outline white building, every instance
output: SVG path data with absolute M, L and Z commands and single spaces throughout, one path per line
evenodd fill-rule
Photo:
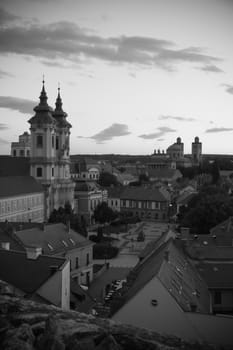
M 12 142 L 11 145 L 11 156 L 16 157 L 30 157 L 31 145 L 31 138 L 29 133 L 28 132 L 24 132 L 23 134 L 19 136 L 19 141 L 17 142 Z

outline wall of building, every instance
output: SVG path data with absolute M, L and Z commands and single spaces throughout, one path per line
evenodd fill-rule
M 86 284 L 87 280 L 86 282 L 87 273 L 89 273 L 89 281 L 91 282 L 93 279 L 93 245 L 94 244 L 90 243 L 91 244 L 84 247 L 78 248 L 71 250 L 66 254 L 66 258 L 70 260 L 70 271 L 71 277 L 75 279 L 78 283 L 82 284 Z M 78 266 L 77 267 L 77 262 L 78 262 Z M 77 260 L 78 257 L 78 261 Z
M 50 302 L 54 305 L 60 307 L 62 307 L 62 288 L 63 279 L 62 272 L 63 271 L 59 270 L 57 272 L 53 273 L 49 279 L 38 289 L 37 294 Z M 63 302 L 64 304 L 64 299 Z
M 109 208 L 110 207 L 112 210 L 120 212 L 120 199 L 118 198 L 108 198 L 107 203 Z
M 9 221 L 26 222 L 30 220 L 33 222 L 43 222 L 44 218 L 44 193 L 33 193 L 30 194 L 5 198 L 0 198 L 0 221 L 8 220 Z
M 177 336 L 187 340 L 197 340 L 198 336 L 192 325 L 187 318 L 186 314 L 179 306 L 174 299 L 160 282 L 156 276 L 142 289 L 133 297 L 113 316 L 113 320 L 139 327 L 145 328 L 164 334 L 169 334 Z M 153 306 L 151 303 L 152 300 L 157 300 L 157 306 Z
M 61 308 L 65 310 L 69 310 L 70 308 L 70 262 L 68 259 L 67 261 L 61 272 L 62 276 L 62 281 L 61 300 Z
M 213 312 L 220 313 L 229 312 L 233 313 L 233 289 L 229 290 L 225 289 L 217 289 L 215 290 L 211 290 Z M 216 298 L 216 292 L 220 298 L 220 301 L 219 298 Z
M 149 219 L 157 221 L 166 221 L 168 216 L 168 204 L 167 202 L 145 201 L 125 200 L 121 200 L 120 205 L 120 211 L 123 212 L 128 212 L 132 213 L 133 216 L 137 216 L 141 218 Z

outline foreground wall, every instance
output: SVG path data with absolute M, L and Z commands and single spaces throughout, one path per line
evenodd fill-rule
M 0 295 L 0 349 L 10 350 L 14 349 L 21 350 L 69 349 L 108 350 L 127 350 L 131 349 L 138 350 L 181 350 L 220 350 L 220 347 L 197 343 L 189 343 L 173 336 L 163 336 L 157 333 L 133 327 L 115 323 L 109 320 L 96 318 L 92 316 L 72 311 L 63 311 L 58 308 L 46 305 L 35 303 L 31 301 L 5 295 Z M 230 350 L 232 346 L 228 347 L 221 347 L 221 350 L 225 349 Z

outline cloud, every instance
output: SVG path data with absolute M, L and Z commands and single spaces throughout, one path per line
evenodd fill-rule
M 0 130 L 4 130 L 9 128 L 8 127 L 7 124 L 1 123 L 0 124 Z
M 10 143 L 10 142 L 4 139 L 0 138 L 0 144 L 5 145 Z
M 233 128 L 217 127 L 213 128 L 211 128 L 206 130 L 205 132 L 208 133 L 213 133 L 224 132 L 233 131 Z
M 115 137 L 125 136 L 131 134 L 128 129 L 128 126 L 125 124 L 113 123 L 110 127 L 106 128 L 98 133 L 92 136 L 88 137 L 78 136 L 78 138 L 87 138 L 92 139 L 98 143 L 103 143 L 106 141 L 112 140 Z
M 204 66 L 196 69 L 199 69 L 203 71 L 210 72 L 219 73 L 223 73 L 224 71 L 216 66 L 217 65 L 206 65 Z
M 226 84 L 222 84 L 222 86 L 224 86 L 226 88 L 225 91 L 231 94 L 233 94 L 233 85 Z
M 0 96 L 0 108 L 5 108 L 18 111 L 21 113 L 27 114 L 31 114 L 33 112 L 33 108 L 38 104 L 37 102 L 25 99 L 15 97 L 5 96 Z
M 161 116 L 157 119 L 162 120 L 175 120 L 180 121 L 191 122 L 197 120 L 194 118 L 190 118 L 192 117 L 187 118 L 175 116 L 161 115 L 163 116 Z
M 14 76 L 10 73 L 0 70 L 0 79 L 6 78 L 8 77 L 12 77 Z
M 176 130 L 169 127 L 163 126 L 162 127 L 158 127 L 158 131 L 154 133 L 146 134 L 139 135 L 138 137 L 145 139 L 153 139 L 160 138 L 166 134 L 170 132 L 176 132 Z
M 105 38 L 97 35 L 93 35 L 88 29 L 79 27 L 77 24 L 67 21 L 61 21 L 48 24 L 32 23 L 7 26 L 0 27 L 0 52 L 6 54 L 12 54 L 27 55 L 41 58 L 46 60 L 61 59 L 75 63 L 81 62 L 91 58 L 118 64 L 133 64 L 139 66 L 156 66 L 168 70 L 172 70 L 174 65 L 184 62 L 197 63 L 203 63 L 207 65 L 212 65 L 220 60 L 219 58 L 207 55 L 199 47 L 189 47 L 182 49 L 177 49 L 174 42 L 157 38 L 138 36 L 122 36 Z
M 0 9 L 0 25 L 13 21 L 20 18 L 21 17 L 12 14 L 6 11 L 5 9 L 1 8 Z

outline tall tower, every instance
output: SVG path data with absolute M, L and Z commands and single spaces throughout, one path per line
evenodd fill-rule
M 192 157 L 194 165 L 196 164 L 197 165 L 200 163 L 202 154 L 202 143 L 199 141 L 199 137 L 195 137 L 194 142 L 192 142 Z
M 30 174 L 43 185 L 45 192 L 45 220 L 46 222 L 52 210 L 57 209 L 68 201 L 73 207 L 74 195 L 74 185 L 70 177 L 69 166 L 69 130 L 71 126 L 66 120 L 66 113 L 63 112 L 61 99 L 59 92 L 58 95 L 55 112 L 47 103 L 47 96 L 43 82 L 42 90 L 41 92 L 39 105 L 34 108 L 35 114 L 28 122 L 31 124 L 31 147 L 30 170 Z

